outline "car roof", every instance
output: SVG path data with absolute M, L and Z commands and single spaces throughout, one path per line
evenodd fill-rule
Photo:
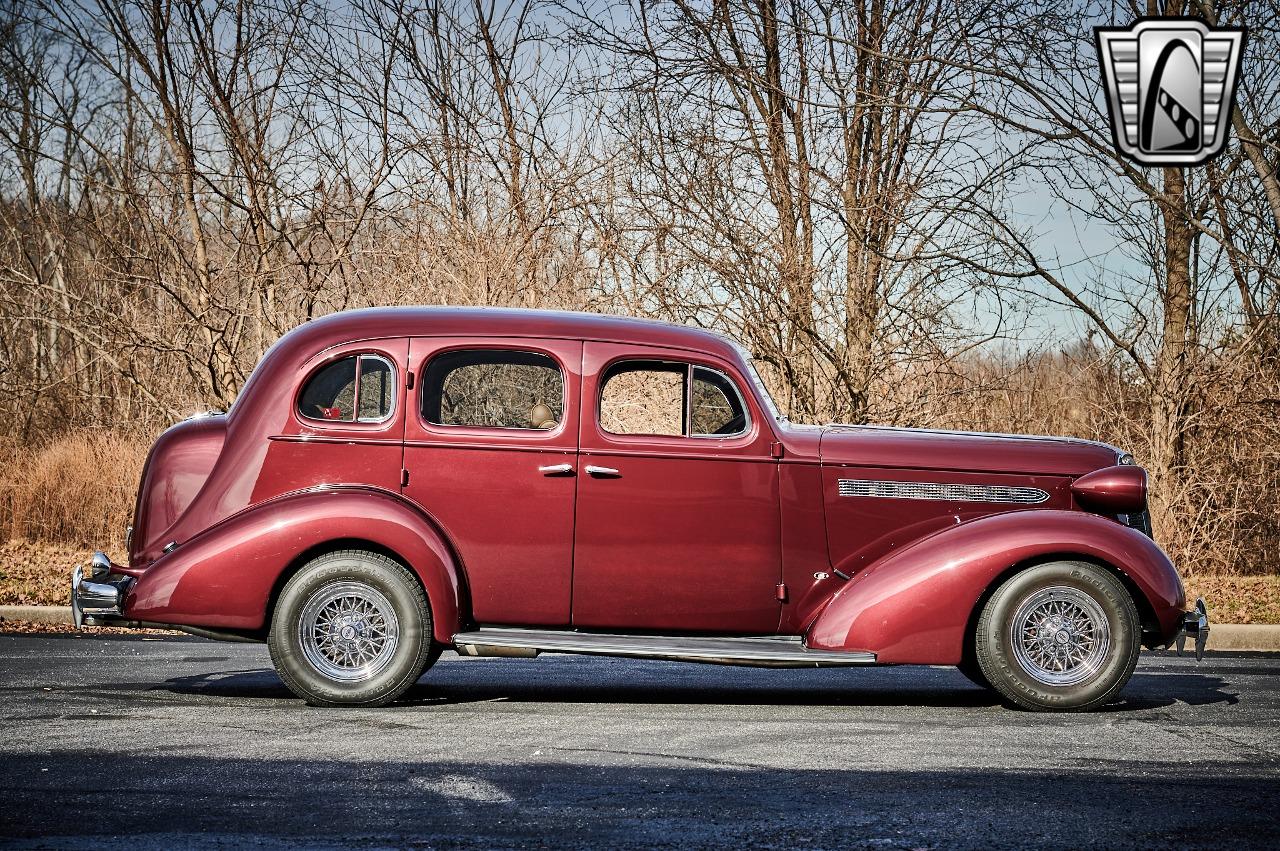
M 306 322 L 282 336 L 263 357 L 243 387 L 229 413 L 236 419 L 240 410 L 254 410 L 258 405 L 257 396 L 277 394 L 281 381 L 293 381 L 300 366 L 333 346 L 383 339 L 412 337 L 543 338 L 611 342 L 627 345 L 659 346 L 709 354 L 742 368 L 750 357 L 736 342 L 715 332 L 651 320 L 580 312 L 474 307 L 420 307 L 369 308 L 339 312 Z
M 735 360 L 740 353 L 737 343 L 712 331 L 653 320 L 583 312 L 486 307 L 414 306 L 369 308 L 339 312 L 308 322 L 286 335 L 298 350 L 320 351 L 330 346 L 359 340 L 394 337 L 457 336 L 576 339 L 681 348 L 711 353 Z

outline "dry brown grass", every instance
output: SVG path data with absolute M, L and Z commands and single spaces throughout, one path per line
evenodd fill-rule
M 70 635 L 88 638 L 100 635 L 144 635 L 148 636 L 185 635 L 180 630 L 137 629 L 122 627 L 100 627 L 86 626 L 78 630 L 72 624 L 54 623 L 45 623 L 17 620 L 0 617 L 0 634 L 11 635 L 28 635 L 39 634 Z
M 0 543 L 0 605 L 65 605 L 68 601 L 70 575 L 75 565 L 87 563 L 93 552 L 93 547 L 35 542 L 16 539 Z
M 1189 603 L 1199 597 L 1204 597 L 1209 611 L 1211 623 L 1258 624 L 1280 624 L 1280 576 L 1198 576 L 1187 579 L 1185 584 Z
M 138 484 L 149 443 L 116 432 L 82 430 L 63 435 L 34 452 L 11 441 L 0 444 L 0 460 L 9 474 L 0 487 L 0 530 L 6 538 L 56 543 L 86 544 L 101 549 L 122 550 L 125 526 L 131 521 Z

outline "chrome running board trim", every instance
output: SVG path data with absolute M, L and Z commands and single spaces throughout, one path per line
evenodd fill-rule
M 783 636 L 751 637 L 732 637 L 633 635 L 501 627 L 485 627 L 478 630 L 456 634 L 453 642 L 460 654 L 470 656 L 535 655 L 539 652 L 569 653 L 749 666 L 795 668 L 874 665 L 876 654 L 864 651 L 839 651 L 807 649 L 799 637 Z

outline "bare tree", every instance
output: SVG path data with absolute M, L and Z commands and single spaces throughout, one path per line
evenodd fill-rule
M 1264 199 L 1270 169 L 1264 162 L 1252 187 L 1240 183 L 1241 158 L 1257 159 L 1260 147 L 1249 140 L 1204 172 L 1174 167 L 1146 169 L 1123 159 L 1112 147 L 1089 30 L 1092 25 L 1111 22 L 1080 8 L 1024 3 L 987 11 L 1000 24 L 971 40 L 976 104 L 1008 133 L 1001 148 L 1010 171 L 1030 176 L 1065 209 L 1076 209 L 1110 228 L 1112 238 L 1127 248 L 1130 269 L 1119 277 L 1098 266 L 1088 275 L 1045 252 L 1043 240 L 1006 217 L 990 234 L 989 251 L 964 258 L 971 266 L 1009 280 L 1038 281 L 1047 297 L 1080 314 L 1127 358 L 1140 380 L 1151 415 L 1144 457 L 1152 475 L 1156 526 L 1163 532 L 1174 532 L 1176 509 L 1186 488 L 1187 439 L 1204 419 L 1207 353 L 1224 342 L 1232 312 L 1258 313 L 1254 293 L 1274 290 L 1274 240 L 1242 242 L 1231 219 L 1245 209 L 1238 192 Z M 1255 39 L 1246 58 L 1245 76 L 1272 63 L 1278 45 Z M 1178 3 L 1129 9 L 1119 14 L 1180 14 L 1188 10 Z M 992 209 L 973 199 L 983 227 L 990 227 Z M 1235 291 L 1241 303 L 1233 303 L 1227 294 Z
M 927 231 L 935 241 L 947 238 L 950 199 L 985 179 L 980 163 L 964 149 L 980 131 L 963 110 L 966 76 L 938 57 L 958 56 L 964 41 L 963 22 L 946 3 L 815 4 L 800 0 L 718 0 L 704 7 L 676 1 L 582 13 L 586 17 L 631 23 L 615 31 L 583 25 L 584 37 L 617 58 L 622 98 L 613 120 L 630 160 L 622 202 L 626 231 L 652 260 L 631 269 L 651 307 L 682 319 L 729 327 L 749 337 L 754 352 L 780 375 L 789 414 L 804 419 L 836 417 L 863 420 L 877 411 L 871 390 L 900 354 L 944 330 L 945 308 L 957 289 L 940 270 L 914 263 Z

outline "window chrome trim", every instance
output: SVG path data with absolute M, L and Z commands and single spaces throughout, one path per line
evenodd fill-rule
M 396 413 L 399 390 L 397 370 L 395 364 L 386 356 L 380 353 L 371 351 L 348 351 L 317 365 L 298 386 L 294 402 L 294 414 L 303 422 L 316 424 L 330 428 L 358 425 L 383 425 L 393 419 Z M 312 417 L 303 412 L 301 404 L 301 397 L 312 380 L 321 370 L 348 358 L 356 358 L 355 391 L 353 398 L 353 414 L 358 415 L 359 409 L 359 386 L 362 373 L 360 360 L 364 358 L 376 359 L 387 365 L 390 371 L 390 379 L 393 391 L 390 395 L 391 405 L 386 415 L 379 418 L 362 418 L 357 416 L 351 420 L 334 420 Z
M 595 412 L 596 428 L 606 436 L 625 440 L 651 438 L 710 440 L 730 440 L 748 436 L 753 432 L 754 422 L 750 407 L 747 403 L 741 389 L 733 377 L 723 370 L 700 363 L 662 358 L 622 357 L 607 364 L 601 372 L 604 378 L 597 386 Z M 609 431 L 602 422 L 604 392 L 608 384 L 618 372 L 635 371 L 645 371 L 643 367 L 632 370 L 625 369 L 630 364 L 664 364 L 682 368 L 684 420 L 681 434 L 623 433 Z M 694 373 L 700 369 L 718 375 L 727 381 L 735 395 L 744 415 L 744 429 L 730 434 L 692 434 L 693 423 L 692 400 Z M 649 371 L 660 372 L 664 370 L 652 369 Z M 676 375 L 676 369 L 668 371 Z
M 384 423 L 393 418 L 396 412 L 398 393 L 399 388 L 395 366 L 390 360 L 378 353 L 369 352 L 359 354 L 357 364 L 357 388 L 355 413 L 357 414 L 355 422 L 365 424 L 375 424 Z M 362 361 L 367 358 L 380 361 L 388 367 L 391 390 L 390 397 L 391 403 L 387 413 L 383 416 L 378 418 L 367 418 L 359 417 L 359 394 L 360 384 L 363 377 L 363 366 Z
M 1043 503 L 1049 499 L 1049 493 L 1041 489 L 1030 487 L 984 485 L 976 484 L 838 479 L 838 494 L 843 497 L 862 497 L 892 499 L 1021 504 L 1030 505 Z
M 429 431 L 435 429 L 465 433 L 506 432 L 517 433 L 523 436 L 560 436 L 567 422 L 570 398 L 569 372 L 557 354 L 543 349 L 514 347 L 496 348 L 490 345 L 461 345 L 435 351 L 420 364 L 416 395 L 417 421 Z M 434 422 L 424 414 L 424 400 L 428 384 L 426 378 L 428 371 L 437 359 L 461 352 L 486 353 L 498 354 L 509 353 L 544 356 L 553 364 L 561 379 L 561 414 L 554 427 L 545 429 L 528 426 L 499 426 Z M 455 370 L 464 367 L 453 367 L 445 377 Z M 488 365 L 502 362 L 494 361 Z
M 749 434 L 752 429 L 753 423 L 750 409 L 746 402 L 741 390 L 731 376 L 722 370 L 700 364 L 690 364 L 688 393 L 690 398 L 689 407 L 689 437 L 696 439 L 714 439 L 719 440 L 737 438 Z M 737 432 L 726 434 L 709 434 L 693 433 L 693 414 L 692 405 L 693 383 L 696 379 L 696 372 L 700 369 L 718 375 L 724 379 L 733 390 L 744 416 L 744 427 Z

